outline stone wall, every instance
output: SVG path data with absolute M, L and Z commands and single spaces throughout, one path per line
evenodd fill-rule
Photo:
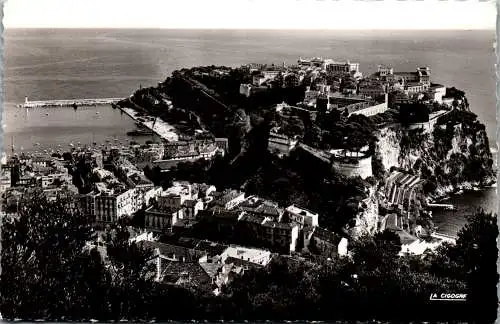
M 372 176 L 372 156 L 367 157 L 358 159 L 354 163 L 344 161 L 339 159 L 340 160 L 333 160 L 332 163 L 333 168 L 342 174 L 349 177 L 353 177 L 360 176 L 363 180 L 371 176 Z

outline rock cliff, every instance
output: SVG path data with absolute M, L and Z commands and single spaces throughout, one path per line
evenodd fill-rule
M 374 171 L 380 169 L 378 173 L 379 183 L 378 190 L 383 186 L 384 180 L 391 168 L 399 168 L 426 180 L 424 191 L 428 201 L 438 199 L 458 190 L 465 190 L 492 184 L 497 180 L 493 168 L 493 159 L 484 125 L 479 122 L 476 115 L 468 111 L 458 109 L 440 118 L 431 132 L 426 132 L 420 129 L 412 130 L 397 124 L 381 129 L 377 133 L 377 142 L 375 146 L 374 163 L 378 163 L 378 167 L 374 165 Z M 362 233 L 372 233 L 377 230 L 379 205 L 380 201 L 375 187 L 371 187 L 369 197 L 360 204 L 360 210 L 356 218 L 356 226 L 348 230 L 356 236 Z
M 353 237 L 357 237 L 361 235 L 366 234 L 373 235 L 378 231 L 379 225 L 379 199 L 377 191 L 377 184 L 366 189 L 370 192 L 369 193 L 368 197 L 359 203 L 359 212 L 356 216 L 355 221 L 355 226 L 354 226 L 348 230 Z

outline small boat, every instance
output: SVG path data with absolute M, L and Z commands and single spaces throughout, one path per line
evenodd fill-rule
M 99 111 L 96 111 L 96 115 L 99 115 Z
M 46 113 L 45 116 L 49 116 L 49 113 Z

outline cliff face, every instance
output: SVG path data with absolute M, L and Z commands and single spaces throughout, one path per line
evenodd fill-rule
M 497 179 L 492 168 L 493 162 L 485 126 L 478 121 L 472 112 L 456 110 L 438 121 L 431 132 L 425 132 L 421 130 L 410 130 L 400 125 L 395 125 L 379 130 L 377 134 L 377 143 L 375 147 L 375 158 L 385 171 L 385 176 L 392 167 L 401 168 L 421 178 L 426 180 L 425 194 L 428 199 L 436 199 L 461 189 L 468 190 L 475 186 L 490 185 Z M 370 196 L 356 218 L 356 226 L 349 230 L 354 236 L 363 233 L 372 233 L 377 230 L 379 202 L 375 188 L 369 188 Z
M 400 144 L 402 135 L 401 126 L 391 126 L 393 127 L 381 129 L 377 135 L 378 140 L 376 146 L 375 153 L 381 162 L 385 170 L 389 170 L 392 166 L 399 166 L 399 158 L 401 149 Z
M 359 237 L 360 235 L 367 234 L 373 235 L 378 231 L 379 223 L 379 204 L 377 190 L 378 185 L 368 187 L 369 194 L 367 198 L 360 202 L 358 207 L 359 211 L 355 219 L 355 224 L 352 228 L 348 229 L 348 231 L 352 237 Z
M 489 184 L 495 180 L 495 176 L 492 167 L 493 162 L 488 139 L 484 125 L 478 122 L 474 114 L 464 111 L 456 111 L 438 121 L 432 132 L 426 133 L 421 130 L 408 130 L 401 126 L 384 129 L 379 132 L 376 152 L 380 157 L 381 163 L 387 172 L 392 167 L 402 168 L 428 181 L 427 192 L 433 198 L 460 189 L 466 189 Z

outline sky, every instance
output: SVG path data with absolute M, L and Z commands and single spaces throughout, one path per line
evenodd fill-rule
M 6 0 L 3 21 L 5 28 L 168 28 L 251 29 L 495 29 L 496 9 L 494 0 L 377 0 L 360 1 L 356 0 L 133 0 Z

